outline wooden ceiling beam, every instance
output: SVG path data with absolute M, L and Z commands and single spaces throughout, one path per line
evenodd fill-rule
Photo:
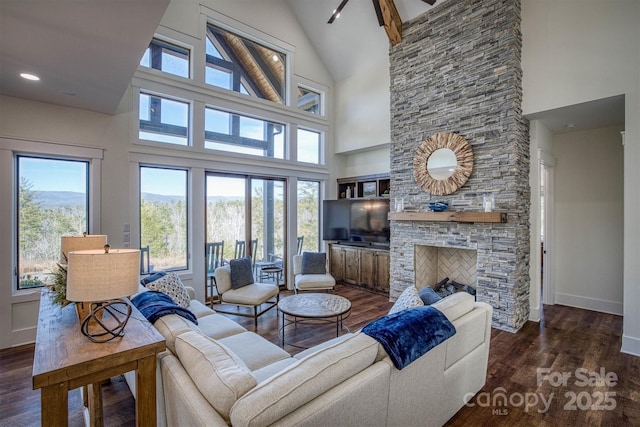
M 402 40 L 402 21 L 393 0 L 373 0 L 374 7 L 376 10 L 376 15 L 381 26 L 384 26 L 386 32 L 392 46 L 394 46 Z

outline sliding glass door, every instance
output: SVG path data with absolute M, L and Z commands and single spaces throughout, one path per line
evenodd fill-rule
M 235 241 L 246 241 L 246 213 L 247 209 L 246 194 L 246 177 L 240 177 L 206 174 L 206 210 L 205 214 L 206 222 L 206 243 L 223 242 L 223 258 L 227 260 L 234 259 Z
M 283 259 L 286 239 L 286 208 L 285 204 L 286 184 L 284 179 L 243 175 L 227 175 L 208 173 L 206 177 L 206 243 L 224 242 L 224 259 L 229 260 L 245 254 L 251 256 L 254 263 L 276 262 Z M 258 273 L 256 266 L 256 279 Z
M 285 236 L 285 203 L 284 198 L 285 184 L 283 180 L 260 178 L 251 178 L 251 232 L 252 240 L 258 244 L 253 255 L 255 262 L 275 262 L 284 258 Z

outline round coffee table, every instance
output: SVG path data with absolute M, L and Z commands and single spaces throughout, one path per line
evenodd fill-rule
M 317 320 L 323 322 L 336 322 L 336 336 L 339 336 L 339 332 L 341 328 L 347 329 L 343 324 L 343 320 L 349 316 L 351 308 L 351 302 L 347 299 L 341 296 L 325 293 L 304 293 L 288 296 L 280 299 L 278 306 L 278 310 L 282 315 L 282 326 L 280 330 L 283 348 L 285 344 L 285 331 L 286 327 L 292 324 L 296 324 L 301 320 Z M 286 323 L 285 315 L 293 319 L 293 320 Z

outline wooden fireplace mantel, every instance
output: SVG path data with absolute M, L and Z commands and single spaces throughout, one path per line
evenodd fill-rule
M 402 221 L 424 221 L 447 222 L 478 223 L 507 223 L 507 213 L 503 212 L 463 212 L 445 211 L 443 212 L 391 212 L 387 215 L 389 220 Z

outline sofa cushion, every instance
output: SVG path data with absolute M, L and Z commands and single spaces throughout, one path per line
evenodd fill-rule
M 255 377 L 258 384 L 266 380 L 272 376 L 279 373 L 286 368 L 291 365 L 297 362 L 299 359 L 291 357 L 289 358 L 280 360 L 257 370 L 252 371 L 252 375 Z
M 326 253 L 322 252 L 304 252 L 302 255 L 302 263 L 301 274 L 305 275 L 308 274 L 326 274 Z
M 244 257 L 230 260 L 230 264 L 231 284 L 232 289 L 237 289 L 254 283 L 253 270 L 251 259 L 248 255 Z
M 251 371 L 254 371 L 276 362 L 291 357 L 288 353 L 278 346 L 270 342 L 256 333 L 247 331 L 217 340 L 235 353 L 235 355 L 242 360 Z
M 147 289 L 155 290 L 167 294 L 178 305 L 184 308 L 189 308 L 190 300 L 191 300 L 187 291 L 179 276 L 172 272 L 160 277 L 156 280 L 146 284 Z
M 471 295 L 465 292 L 459 292 L 446 297 L 432 305 L 444 314 L 451 321 L 455 320 L 473 309 L 475 302 L 475 298 Z
M 260 426 L 269 425 L 281 418 L 283 414 L 288 414 L 351 377 L 372 365 L 377 354 L 378 342 L 363 334 L 355 334 L 348 339 L 314 353 L 302 359 L 284 370 L 279 374 L 271 377 L 248 392 L 235 403 L 231 410 L 231 425 L 237 425 Z
M 273 284 L 259 283 L 253 283 L 253 284 L 236 289 L 227 290 L 222 296 L 222 302 L 232 304 L 257 305 L 264 303 L 271 298 L 279 294 L 279 287 Z
M 214 273 L 216 286 L 219 294 L 221 295 L 228 291 L 228 290 L 232 289 L 231 280 L 231 273 L 229 264 L 224 266 L 216 268 Z
M 210 315 L 215 313 L 215 311 L 201 302 L 195 299 L 190 300 L 189 310 L 198 318 Z
M 243 327 L 229 318 L 220 314 L 214 313 L 209 315 L 198 318 L 198 327 L 203 334 L 209 337 L 217 340 L 222 338 L 248 331 Z
M 392 314 L 405 309 L 424 305 L 420 297 L 417 288 L 413 285 L 411 285 L 403 291 L 389 311 L 388 314 Z
M 485 341 L 485 331 L 488 320 L 485 310 L 473 310 L 458 318 L 453 322 L 456 330 L 460 332 L 450 339 L 447 343 L 446 357 L 445 364 L 445 369 L 447 369 L 470 353 L 474 349 L 480 345 Z
M 172 314 L 166 316 L 160 317 L 153 325 L 165 339 L 167 348 L 175 354 L 175 341 L 178 336 L 184 333 L 191 331 L 201 332 L 197 325 L 190 321 L 176 314 Z
M 332 346 L 349 338 L 355 334 L 353 333 L 347 333 L 337 337 L 321 343 L 317 345 L 304 350 L 299 353 L 295 354 L 293 357 L 300 360 L 304 358 L 325 348 Z
M 192 331 L 182 334 L 176 338 L 176 347 L 177 355 L 185 369 L 201 393 L 223 418 L 229 420 L 229 411 L 237 399 L 257 385 L 256 380 L 241 360 L 236 357 L 232 352 L 223 345 L 216 341 Z
M 295 286 L 299 289 L 305 290 L 310 289 L 322 289 L 333 288 L 335 285 L 335 279 L 331 275 L 327 274 L 308 274 L 306 275 L 299 275 L 295 277 Z

